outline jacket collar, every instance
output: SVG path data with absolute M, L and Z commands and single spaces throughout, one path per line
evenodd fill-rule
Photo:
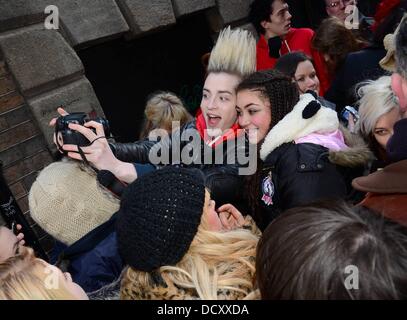
M 238 135 L 239 126 L 236 122 L 232 127 L 224 132 L 223 135 L 214 139 L 210 146 L 214 148 L 227 140 L 236 138 Z M 205 119 L 201 111 L 197 116 L 196 121 L 196 126 L 199 133 L 202 139 L 205 141 L 205 132 L 206 128 L 207 128 Z

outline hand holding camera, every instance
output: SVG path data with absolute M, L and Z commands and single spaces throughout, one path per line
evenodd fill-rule
M 57 118 L 55 126 L 55 134 L 57 138 L 57 144 L 61 152 L 64 152 L 59 144 L 58 137 L 60 133 L 63 144 L 74 144 L 80 147 L 88 146 L 92 143 L 83 135 L 79 132 L 69 128 L 70 123 L 82 125 L 82 126 L 91 121 L 85 113 L 73 113 L 71 114 L 63 115 Z M 107 120 L 103 118 L 96 118 L 92 121 L 102 124 L 104 133 L 106 137 L 110 137 L 110 130 L 109 125 Z M 93 132 L 96 133 L 96 129 L 92 129 Z
M 126 163 L 119 160 L 115 157 L 109 145 L 107 139 L 110 134 L 109 126 L 107 120 L 99 118 L 93 119 L 88 119 L 85 113 L 75 113 L 69 114 L 62 108 L 58 108 L 59 118 L 55 118 L 51 120 L 50 125 L 55 127 L 54 142 L 60 151 L 69 157 L 76 160 L 89 162 L 94 167 L 99 170 L 107 170 L 113 173 L 119 179 L 127 183 L 134 181 L 137 177 L 137 173 L 134 166 L 130 163 Z

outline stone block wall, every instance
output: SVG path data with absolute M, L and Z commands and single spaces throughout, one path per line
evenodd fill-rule
M 3 174 L 19 206 L 37 235 L 46 251 L 51 250 L 54 241 L 32 220 L 29 214 L 28 197 L 29 190 L 39 170 L 53 161 L 48 148 L 47 144 L 29 108 L 18 90 L 10 73 L 4 62 L 0 60 L 0 160 L 3 164 Z

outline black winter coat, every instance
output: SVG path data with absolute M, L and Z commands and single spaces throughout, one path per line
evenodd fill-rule
M 352 200 L 356 196 L 354 191 L 351 186 L 351 182 L 353 178 L 363 175 L 364 169 L 363 164 L 355 167 L 340 166 L 330 161 L 330 153 L 328 149 L 320 145 L 309 143 L 286 143 L 275 150 L 270 154 L 264 162 L 262 180 L 266 179 L 271 176 L 274 189 L 271 205 L 267 205 L 260 199 L 260 209 L 263 213 L 261 221 L 256 221 L 262 232 L 268 224 L 282 212 L 288 209 L 320 200 L 330 200 L 341 199 Z M 263 197 L 263 182 L 260 188 L 260 197 Z
M 159 167 L 166 165 L 177 165 L 181 167 L 199 168 L 205 176 L 205 185 L 211 192 L 212 199 L 216 201 L 217 206 L 227 203 L 236 204 L 239 200 L 243 183 L 243 176 L 239 175 L 239 171 L 244 165 L 239 164 L 238 152 L 248 155 L 247 147 L 249 143 L 243 138 L 234 138 L 235 143 L 230 143 L 224 142 L 213 148 L 205 144 L 201 138 L 194 140 L 199 142 L 197 149 L 201 151 L 193 155 L 189 153 L 191 157 L 189 163 L 180 160 L 178 156 L 179 152 L 176 152 L 175 158 L 172 158 L 172 152 L 176 142 L 180 144 L 176 146 L 182 152 L 187 150 L 190 140 L 183 141 L 187 132 L 193 133 L 197 138 L 199 135 L 196 125 L 196 120 L 193 120 L 182 127 L 171 135 L 159 141 L 144 140 L 133 143 L 110 143 L 111 148 L 116 157 L 121 161 L 137 163 L 151 163 L 149 158 L 150 153 L 157 154 L 158 150 L 163 150 L 168 153 L 168 160 L 153 164 Z M 236 141 L 244 141 L 243 144 Z M 232 159 L 232 163 L 227 162 Z
M 355 105 L 357 99 L 356 87 L 358 83 L 369 79 L 374 80 L 386 74 L 386 71 L 380 67 L 379 62 L 386 54 L 386 49 L 379 47 L 372 46 L 362 50 L 348 54 L 343 64 L 339 69 L 332 82 L 331 86 L 323 97 L 336 104 L 336 109 L 338 113 L 347 105 Z
M 336 112 L 328 108 L 320 107 L 313 116 L 304 118 L 305 106 L 312 99 L 307 95 L 303 95 L 297 105 L 276 125 L 270 131 L 262 143 L 260 154 L 263 163 L 259 178 L 257 207 L 253 214 L 258 227 L 263 231 L 271 221 L 284 211 L 291 208 L 321 200 L 340 199 L 358 201 L 363 195 L 356 194 L 351 185 L 352 179 L 363 174 L 372 155 L 362 138 L 339 126 Z M 333 132 L 340 128 L 347 148 L 340 148 L 340 151 L 333 151 L 322 145 L 316 144 L 318 140 L 308 140 L 316 143 L 303 142 L 297 143 L 293 142 L 311 133 L 322 132 Z M 332 147 L 340 142 L 331 137 Z

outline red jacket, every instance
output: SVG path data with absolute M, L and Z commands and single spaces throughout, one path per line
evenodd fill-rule
M 314 32 L 313 30 L 306 28 L 297 29 L 292 27 L 282 43 L 281 54 L 282 55 L 295 51 L 302 51 L 313 59 L 315 67 L 320 83 L 320 94 L 322 97 L 330 85 L 330 81 L 324 61 L 320 53 L 311 47 L 311 43 Z M 272 69 L 277 61 L 277 59 L 269 57 L 269 51 L 268 44 L 263 34 L 261 35 L 257 45 L 257 70 Z M 288 46 L 284 43 L 287 42 Z

